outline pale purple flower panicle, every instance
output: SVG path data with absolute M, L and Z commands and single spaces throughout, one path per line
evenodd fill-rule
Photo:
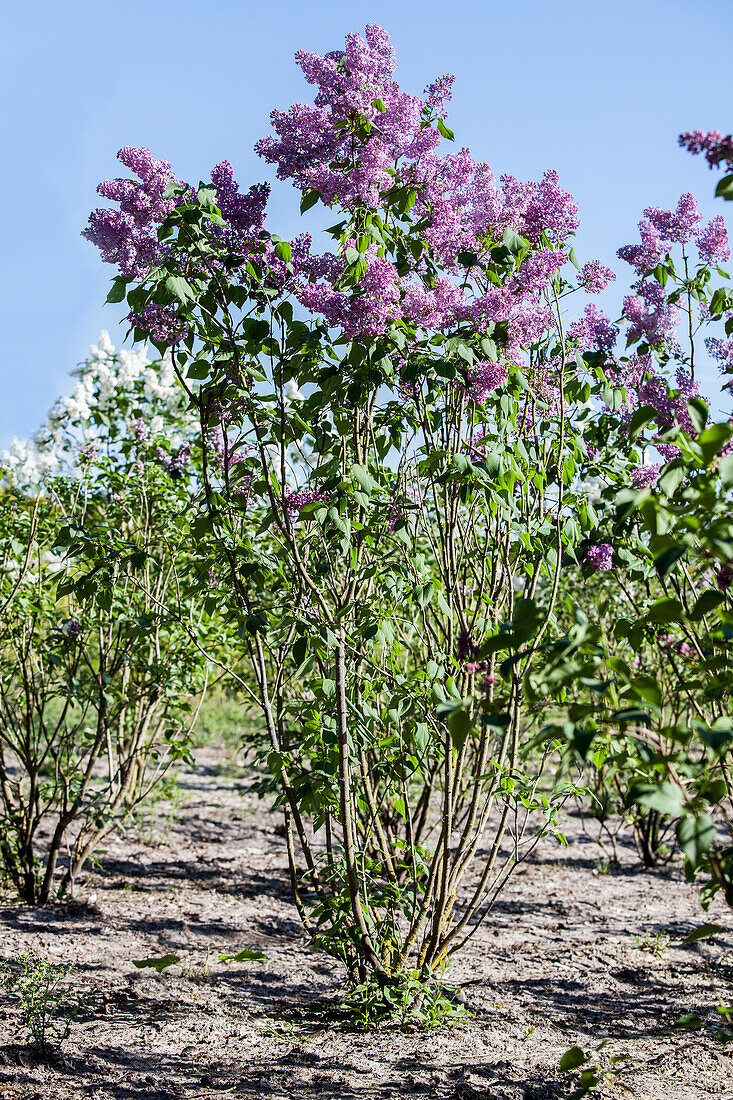
M 124 147 L 118 151 L 118 159 L 138 176 L 139 180 L 117 178 L 100 183 L 97 190 L 103 197 L 119 203 L 119 210 L 98 208 L 90 215 L 88 227 L 81 234 L 101 249 L 103 261 L 116 264 L 124 275 L 139 278 L 163 256 L 163 249 L 157 239 L 156 228 L 174 208 L 178 200 L 164 197 L 169 182 L 178 183 L 169 162 L 157 160 L 147 148 Z
M 82 632 L 82 625 L 80 621 L 73 616 L 64 620 L 59 628 L 62 635 L 69 641 L 73 641 L 79 638 Z
M 140 417 L 132 424 L 132 429 L 136 439 L 138 442 L 143 443 L 149 439 L 150 435 L 150 430 L 148 425 L 142 417 Z
M 299 512 L 309 504 L 316 502 L 328 503 L 333 495 L 329 492 L 305 487 L 299 490 L 294 491 L 286 495 L 285 500 L 285 512 L 291 523 L 298 517 Z
M 725 340 L 708 336 L 705 340 L 705 344 L 711 356 L 716 359 L 719 363 L 723 373 L 733 373 L 733 339 Z
M 156 456 L 158 460 L 163 467 L 174 479 L 182 476 L 184 470 L 190 465 L 191 457 L 191 445 L 189 441 L 186 441 L 170 456 L 162 447 L 157 447 Z
M 697 236 L 697 245 L 701 257 L 707 264 L 724 263 L 730 258 L 730 250 L 728 236 L 723 217 L 717 214 Z
M 402 157 L 416 157 L 438 147 L 441 139 L 438 130 L 422 124 L 423 101 L 400 91 L 393 78 L 397 60 L 386 30 L 372 23 L 366 29 L 366 39 L 355 33 L 346 36 L 346 50 L 324 56 L 299 50 L 295 57 L 308 82 L 318 88 L 313 107 L 297 103 L 287 111 L 274 110 L 270 117 L 277 137 L 266 137 L 256 144 L 256 150 L 267 162 L 277 164 L 278 179 L 291 179 L 298 188 L 316 190 L 329 205 L 338 196 L 339 203 L 347 209 L 361 203 L 376 205 L 380 193 L 395 183 L 389 169 Z M 350 128 L 337 128 L 336 124 L 356 115 L 368 120 L 373 130 L 359 145 L 356 161 Z M 433 91 L 434 103 L 441 108 L 449 93 L 445 77 Z
M 594 304 L 590 302 L 586 307 L 582 318 L 570 324 L 568 328 L 568 337 L 578 342 L 579 347 L 583 350 L 594 350 L 606 353 L 610 353 L 617 341 L 619 330 L 601 310 Z
M 171 307 L 150 304 L 138 313 L 131 313 L 127 315 L 127 319 L 138 328 L 149 334 L 155 343 L 160 344 L 174 345 L 185 337 L 188 328 Z
M 508 369 L 506 365 L 488 361 L 484 361 L 469 367 L 467 372 L 468 384 L 467 392 L 471 400 L 479 404 L 483 404 L 489 393 L 505 383 L 508 377 Z
M 252 234 L 262 229 L 264 224 L 266 207 L 270 191 L 269 184 L 254 184 L 245 194 L 241 194 L 233 177 L 233 170 L 229 161 L 223 161 L 212 170 L 211 177 L 212 184 L 216 189 L 217 203 L 223 217 L 234 230 L 242 234 Z
M 714 130 L 707 133 L 700 130 L 683 133 L 679 138 L 679 144 L 693 154 L 704 153 L 710 169 L 723 163 L 733 168 L 733 135 L 723 136 L 720 131 Z
M 610 571 L 613 566 L 613 550 L 611 544 L 601 544 L 588 547 L 586 554 L 586 559 L 591 565 L 594 571 Z
M 673 343 L 681 311 L 680 306 L 667 300 L 662 286 L 655 281 L 642 281 L 636 284 L 636 294 L 624 297 L 624 312 L 629 324 L 628 340 L 632 343 L 644 337 L 650 345 L 656 346 Z
M 701 221 L 701 217 L 694 196 L 690 193 L 685 193 L 680 197 L 675 212 L 657 207 L 649 207 L 644 211 L 644 215 L 651 223 L 665 241 L 670 242 L 684 243 L 691 239 Z
M 631 474 L 631 482 L 633 487 L 637 489 L 650 488 L 656 485 L 659 477 L 660 466 L 652 464 L 644 464 L 634 469 Z
M 427 87 L 424 92 L 425 104 L 431 108 L 437 117 L 445 118 L 446 114 L 446 104 L 452 100 L 452 89 L 455 77 L 451 75 L 446 74 L 438 78 Z
M 616 276 L 612 270 L 597 260 L 593 260 L 586 263 L 581 270 L 579 278 L 580 283 L 585 289 L 588 294 L 597 294 L 604 290 L 610 282 L 615 280 Z

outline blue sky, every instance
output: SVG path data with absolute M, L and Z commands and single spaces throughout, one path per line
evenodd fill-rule
M 252 150 L 256 140 L 268 132 L 269 110 L 311 98 L 292 56 L 298 47 L 323 52 L 342 46 L 344 34 L 376 21 L 389 29 L 398 55 L 397 81 L 416 94 L 437 75 L 450 71 L 456 78 L 450 120 L 458 146 L 469 145 L 475 157 L 522 178 L 536 178 L 552 167 L 579 202 L 582 221 L 575 250 L 582 259 L 600 258 L 621 272 L 615 249 L 636 238 L 635 226 L 646 205 L 672 206 L 684 190 L 695 193 L 706 216 L 730 211 L 712 197 L 715 179 L 700 158 L 691 158 L 676 146 L 677 134 L 691 128 L 730 130 L 730 59 L 733 54 L 733 3 L 729 0 L 498 0 L 372 0 L 368 3 L 339 0 L 106 0 L 41 3 L 31 1 L 6 7 L 0 53 L 3 116 L 0 126 L 6 180 L 0 218 L 4 258 L 0 273 L 2 403 L 0 407 L 0 447 L 13 435 L 33 432 L 56 396 L 68 388 L 67 375 L 105 326 L 118 344 L 120 308 L 103 305 L 112 270 L 79 235 L 94 205 L 98 180 L 125 173 L 114 157 L 121 144 L 147 145 L 182 177 L 196 182 L 223 158 L 231 160 L 241 186 L 273 176 Z M 285 237 L 299 231 L 296 194 L 281 183 L 271 199 L 268 225 Z

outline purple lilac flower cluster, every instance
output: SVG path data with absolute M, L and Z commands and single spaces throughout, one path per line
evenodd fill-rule
M 633 487 L 637 489 L 650 488 L 655 486 L 659 478 L 660 466 L 653 464 L 642 464 L 634 469 L 631 473 L 631 482 Z
M 417 191 L 413 217 L 425 220 L 425 241 L 449 276 L 425 279 L 425 262 L 415 258 L 412 271 L 399 273 L 374 244 L 363 256 L 363 274 L 353 292 L 336 289 L 347 268 L 344 255 L 312 256 L 307 233 L 292 244 L 292 264 L 284 265 L 271 244 L 260 241 L 269 189 L 263 184 L 241 193 L 228 160 L 220 162 L 210 175 L 226 227 L 210 226 L 212 237 L 247 257 L 264 257 L 269 279 L 281 293 L 288 284 L 300 302 L 351 337 L 378 335 L 403 317 L 420 327 L 441 331 L 466 320 L 480 332 L 490 323 L 506 326 L 508 355 L 518 356 L 520 346 L 545 336 L 552 324 L 551 310 L 542 303 L 542 292 L 568 257 L 561 247 L 578 225 L 577 204 L 560 186 L 556 171 L 547 171 L 540 181 L 521 182 L 508 174 L 497 183 L 488 165 L 475 162 L 467 149 L 442 157 L 437 151 L 442 137 L 437 125 L 451 97 L 452 77 L 442 76 L 427 88 L 422 99 L 403 93 L 393 79 L 396 57 L 385 30 L 370 24 L 363 39 L 358 33 L 347 36 L 344 50 L 322 56 L 301 51 L 295 56 L 308 82 L 317 88 L 313 106 L 297 105 L 271 115 L 275 135 L 258 142 L 257 151 L 298 187 L 317 191 L 325 203 L 337 202 L 348 210 L 360 204 L 376 205 L 385 191 L 404 183 Z M 139 178 L 101 183 L 100 194 L 120 204 L 120 210 L 95 210 L 85 233 L 126 276 L 142 277 L 164 254 L 155 230 L 177 203 L 192 198 L 190 187 L 180 199 L 165 198 L 168 182 L 177 182 L 169 163 L 156 160 L 147 149 L 122 149 L 118 156 Z M 484 255 L 510 228 L 529 241 L 532 250 L 504 287 L 492 286 L 470 300 L 454 278 L 466 274 L 458 258 L 463 250 Z M 152 306 L 131 318 L 159 343 L 175 343 L 185 334 L 172 311 Z M 600 288 L 608 270 L 589 264 L 587 285 Z
M 441 139 L 438 129 L 424 125 L 424 102 L 401 91 L 392 78 L 397 61 L 386 30 L 372 23 L 366 29 L 366 39 L 357 34 L 346 35 L 345 51 L 335 51 L 325 56 L 298 50 L 296 60 L 308 82 L 317 88 L 314 105 L 295 104 L 287 111 L 274 110 L 270 118 L 276 135 L 259 140 L 255 150 L 269 163 L 276 164 L 278 179 L 291 179 L 298 188 L 316 190 L 328 205 L 338 198 L 341 205 L 349 210 L 360 204 L 376 206 L 380 193 L 393 185 L 392 165 L 402 158 L 418 159 L 438 147 Z M 450 78 L 444 78 L 429 90 L 428 97 L 441 108 L 450 95 Z M 350 121 L 359 126 L 365 119 L 370 134 L 358 143 L 357 157 L 352 126 L 340 125 Z
M 157 160 L 147 148 L 124 147 L 118 151 L 118 159 L 138 176 L 138 180 L 116 178 L 100 183 L 97 190 L 102 197 L 119 203 L 119 210 L 99 208 L 91 213 L 88 225 L 82 235 L 101 250 L 103 261 L 117 265 L 123 275 L 139 278 L 155 263 L 161 259 L 163 252 L 157 238 L 156 228 L 174 208 L 177 200 L 164 197 L 169 182 L 178 183 L 169 162 Z
M 318 502 L 328 503 L 333 495 L 329 492 L 306 487 L 292 492 L 286 495 L 285 500 L 285 511 L 288 518 L 291 523 L 296 520 L 301 510 L 311 503 Z
M 725 562 L 716 573 L 715 579 L 717 587 L 724 592 L 728 591 L 733 581 L 733 562 Z
M 632 359 L 627 369 L 627 388 L 634 396 L 634 403 L 640 406 L 647 405 L 657 410 L 657 419 L 664 431 L 678 424 L 692 437 L 697 434 L 687 406 L 690 399 L 699 395 L 699 384 L 684 367 L 680 366 L 676 374 L 677 392 L 671 390 L 665 378 L 658 374 L 653 367 L 650 355 Z M 655 441 L 655 446 L 665 460 L 669 461 L 679 454 L 679 449 L 675 444 Z M 622 423 L 628 424 L 634 408 L 629 405 L 622 414 Z
M 279 178 L 292 180 L 299 188 L 316 190 L 327 205 L 336 200 L 347 210 L 361 204 L 376 206 L 383 192 L 402 182 L 417 189 L 413 216 L 426 221 L 425 238 L 437 261 L 451 273 L 461 274 L 460 252 L 483 253 L 511 227 L 537 246 L 543 235 L 559 246 L 578 225 L 577 207 L 571 196 L 560 188 L 556 172 L 546 172 L 541 181 L 524 183 L 505 175 L 498 186 L 488 165 L 475 163 L 467 149 L 442 157 L 437 152 L 441 134 L 433 123 L 443 112 L 451 91 L 452 77 L 442 77 L 427 89 L 424 100 L 404 94 L 393 80 L 396 57 L 383 28 L 370 24 L 365 37 L 348 35 L 345 50 L 325 55 L 300 52 L 295 56 L 307 80 L 317 88 L 314 106 L 296 104 L 287 111 L 272 112 L 274 135 L 258 142 L 257 152 L 277 167 Z M 539 302 L 539 293 L 567 258 L 560 249 L 546 248 L 526 259 L 506 288 L 494 288 L 468 304 L 464 293 L 447 278 L 427 287 L 422 280 L 398 279 L 393 266 L 373 249 L 364 258 L 366 271 L 351 299 L 334 288 L 344 269 L 343 257 L 311 257 L 300 266 L 303 279 L 295 292 L 301 303 L 350 336 L 375 335 L 401 316 L 421 326 L 440 329 L 465 319 L 482 331 L 488 322 L 507 322 L 509 349 L 545 334 L 552 323 L 550 311 Z M 353 126 L 365 120 L 368 127 L 356 135 Z
M 144 443 L 147 442 L 150 436 L 150 430 L 149 426 L 143 418 L 139 417 L 132 423 L 132 430 L 136 440 L 140 443 Z
M 188 440 L 183 443 L 171 456 L 163 448 L 158 447 L 156 451 L 156 458 L 164 469 L 175 479 L 181 477 L 184 471 L 190 465 L 191 457 L 191 444 Z
M 508 376 L 508 369 L 506 365 L 484 360 L 468 368 L 467 375 L 468 386 L 467 391 L 469 398 L 477 404 L 484 404 L 489 393 L 506 383 Z
M 586 553 L 586 559 L 592 567 L 594 571 L 610 571 L 613 567 L 613 550 L 611 544 L 599 544 L 590 546 Z
M 249 237 L 263 228 L 267 203 L 270 191 L 269 184 L 255 184 L 245 193 L 240 193 L 238 186 L 233 177 L 232 165 L 226 160 L 215 166 L 211 174 L 211 182 L 216 190 L 216 201 L 223 217 L 234 232 Z
M 647 207 L 639 224 L 641 244 L 627 245 L 618 250 L 619 257 L 631 265 L 639 277 L 633 288 L 635 293 L 624 298 L 625 314 L 630 324 L 629 340 L 633 342 L 643 337 L 653 346 L 673 343 L 681 308 L 667 299 L 663 288 L 659 283 L 645 280 L 646 274 L 656 268 L 675 243 L 686 244 L 694 240 L 702 261 L 709 264 L 723 262 L 731 256 L 723 217 L 717 216 L 703 228 L 700 224 L 702 219 L 693 196 L 687 193 L 682 195 L 674 212 L 658 207 Z
M 572 323 L 568 328 L 568 337 L 577 342 L 581 350 L 592 350 L 606 353 L 610 353 L 615 346 L 619 331 L 618 327 L 594 304 L 590 303 L 586 306 L 583 317 Z
M 616 276 L 612 270 L 597 260 L 593 260 L 586 263 L 581 270 L 579 278 L 580 283 L 585 289 L 588 294 L 597 294 L 603 291 L 611 281 L 615 281 Z
M 187 326 L 179 317 L 174 309 L 168 306 L 150 304 L 138 313 L 133 312 L 127 315 L 127 319 L 138 328 L 144 332 L 148 333 L 156 344 L 174 345 L 182 340 L 186 336 Z
M 733 135 L 729 134 L 724 136 L 720 131 L 713 130 L 706 133 L 700 130 L 682 133 L 679 138 L 679 145 L 695 155 L 704 153 L 710 169 L 724 163 L 728 167 L 733 168 Z
M 72 642 L 78 639 L 82 632 L 82 625 L 80 621 L 73 616 L 64 620 L 59 627 L 60 632 L 65 639 Z

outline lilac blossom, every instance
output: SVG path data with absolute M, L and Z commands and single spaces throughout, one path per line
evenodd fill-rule
M 284 501 L 286 514 L 290 522 L 294 522 L 297 518 L 301 510 L 311 503 L 317 502 L 328 503 L 333 495 L 329 492 L 305 487 L 287 494 Z
M 597 294 L 603 291 L 607 287 L 610 282 L 615 280 L 616 276 L 612 270 L 597 260 L 593 260 L 586 263 L 581 270 L 579 278 L 580 283 L 585 289 L 588 294 Z
M 644 337 L 650 345 L 655 346 L 673 343 L 681 311 L 678 305 L 667 300 L 661 285 L 655 281 L 642 281 L 636 285 L 637 294 L 624 297 L 624 314 L 629 324 L 628 341 L 633 343 Z
M 153 341 L 157 344 L 173 345 L 181 341 L 186 335 L 187 327 L 172 307 L 150 304 L 138 313 L 131 313 L 127 315 L 127 319 L 138 328 L 150 335 Z
M 599 544 L 590 546 L 586 552 L 586 559 L 590 564 L 594 571 L 610 571 L 613 567 L 613 550 L 611 544 Z
M 578 342 L 579 347 L 583 350 L 594 350 L 609 353 L 615 346 L 619 331 L 617 326 L 594 304 L 590 303 L 586 307 L 582 318 L 570 324 L 568 328 L 568 337 Z
M 724 592 L 728 591 L 733 581 L 733 563 L 727 561 L 716 573 L 716 584 L 719 589 Z
M 730 250 L 728 236 L 723 217 L 717 214 L 697 236 L 697 245 L 700 256 L 708 264 L 717 264 L 725 262 L 730 258 Z
M 701 217 L 694 196 L 690 193 L 685 193 L 680 197 L 675 212 L 657 207 L 649 207 L 644 211 L 644 215 L 666 242 L 685 243 L 691 239 L 701 221 Z
M 635 468 L 631 473 L 631 482 L 633 487 L 637 489 L 650 488 L 655 486 L 659 478 L 660 466 L 653 464 L 644 464 Z
M 59 629 L 64 638 L 70 641 L 74 641 L 79 638 L 82 632 L 82 625 L 80 621 L 74 617 L 70 617 L 63 621 Z
M 122 147 L 117 154 L 119 160 L 138 176 L 138 180 L 116 178 L 100 183 L 97 190 L 101 196 L 119 203 L 119 210 L 99 208 L 91 213 L 88 226 L 81 234 L 100 249 L 104 261 L 118 266 L 122 274 L 135 278 L 143 277 L 150 267 L 162 259 L 163 249 L 157 239 L 156 228 L 171 212 L 179 200 L 164 197 L 169 183 L 178 183 L 169 162 L 157 160 L 147 148 Z
M 719 338 L 708 337 L 705 340 L 706 347 L 711 356 L 717 360 L 723 373 L 733 373 L 733 339 L 724 340 Z
M 265 221 L 265 210 L 270 191 L 269 184 L 254 184 L 245 194 L 241 194 L 233 177 L 232 165 L 226 160 L 213 168 L 211 175 L 212 185 L 216 188 L 217 204 L 229 226 L 239 234 L 252 235 L 262 229 Z
M 190 465 L 191 457 L 191 442 L 185 441 L 171 456 L 162 447 L 158 447 L 156 451 L 156 458 L 164 469 L 175 479 L 181 477 L 185 469 Z
M 723 136 L 720 131 L 713 130 L 706 133 L 700 130 L 680 134 L 679 145 L 695 155 L 704 153 L 710 169 L 724 163 L 729 167 L 733 167 L 733 135 Z
M 486 400 L 488 394 L 505 383 L 508 377 L 508 369 L 506 365 L 488 361 L 483 361 L 469 367 L 467 373 L 468 386 L 467 391 L 469 397 L 474 403 L 483 404 Z
M 138 443 L 146 443 L 150 436 L 150 430 L 148 425 L 142 417 L 138 417 L 134 422 L 132 426 L 132 430 Z
M 276 136 L 261 139 L 255 149 L 268 163 L 276 164 L 278 179 L 291 179 L 298 188 L 316 190 L 328 205 L 336 199 L 347 209 L 359 204 L 376 205 L 380 192 L 392 186 L 394 179 L 389 170 L 400 157 L 418 157 L 438 147 L 441 134 L 430 126 L 422 126 L 424 101 L 401 92 L 392 78 L 397 63 L 386 30 L 372 23 L 366 27 L 366 39 L 355 33 L 346 36 L 345 51 L 322 56 L 298 50 L 295 57 L 307 81 L 318 89 L 313 107 L 297 103 L 287 111 L 274 110 L 270 116 Z M 339 128 L 336 124 L 353 119 L 355 115 L 371 124 L 370 135 L 355 148 L 350 126 Z M 444 80 L 433 92 L 433 105 L 445 102 L 449 88 Z
M 401 285 L 397 270 L 389 260 L 378 255 L 376 245 L 370 245 L 363 257 L 366 272 L 359 281 L 355 293 L 346 294 L 333 286 L 344 265 L 333 256 L 322 257 L 310 266 L 311 272 L 326 275 L 324 282 L 301 282 L 294 292 L 300 303 L 316 313 L 321 313 L 329 326 L 341 328 L 346 336 L 354 337 L 378 335 L 387 331 L 391 324 L 403 315 L 400 307 Z

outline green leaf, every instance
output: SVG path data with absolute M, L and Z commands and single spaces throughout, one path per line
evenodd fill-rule
M 629 422 L 628 431 L 629 438 L 633 441 L 648 424 L 655 420 L 658 415 L 658 410 L 651 406 L 642 406 L 634 412 Z
M 297 638 L 292 647 L 292 652 L 295 665 L 299 668 L 306 659 L 308 646 L 308 640 L 306 636 L 302 636 Z
M 729 744 L 733 744 L 733 724 L 728 716 L 717 718 L 711 728 L 699 722 L 693 722 L 692 724 L 701 741 L 716 753 L 726 750 Z
M 687 408 L 696 433 L 700 433 L 704 430 L 707 423 L 708 415 L 708 407 L 705 401 L 699 397 L 693 397 L 687 403 Z
M 675 621 L 681 621 L 683 616 L 683 609 L 679 600 L 669 597 L 663 597 L 656 600 L 647 611 L 646 616 L 651 623 L 663 624 Z
M 698 864 L 701 858 L 711 846 L 715 838 L 716 831 L 714 822 L 708 814 L 691 814 L 683 817 L 680 821 L 677 828 L 677 838 L 683 852 L 694 865 Z
M 275 246 L 275 255 L 282 261 L 287 264 L 291 262 L 292 258 L 292 247 L 287 241 L 280 241 Z
M 140 960 L 133 960 L 133 965 L 138 968 L 150 968 L 155 969 L 158 973 L 162 973 L 167 968 L 180 962 L 182 957 L 170 954 L 159 957 L 152 957 Z
M 564 1052 L 559 1063 L 559 1070 L 564 1073 L 572 1071 L 578 1068 L 586 1062 L 586 1056 L 582 1049 L 578 1046 L 573 1046 Z
M 713 424 L 698 436 L 695 442 L 702 452 L 704 463 L 708 465 L 733 436 L 733 424 L 727 421 Z
M 706 923 L 694 929 L 684 937 L 679 946 L 684 946 L 702 939 L 709 938 L 725 931 L 723 926 L 713 923 Z
M 643 676 L 638 676 L 631 680 L 631 686 L 636 695 L 651 705 L 657 708 L 661 707 L 662 695 L 661 690 L 657 682 L 652 676 L 645 675 Z
M 195 297 L 194 292 L 187 280 L 180 276 L 168 276 L 165 281 L 165 288 L 169 295 L 179 302 L 183 304 Z
M 716 186 L 715 195 L 716 197 L 720 197 L 726 200 L 733 200 L 733 174 L 730 174 L 721 178 Z
M 377 483 L 371 476 L 365 467 L 354 463 L 351 467 L 351 474 L 355 479 L 367 495 L 371 495 L 379 487 Z
M 684 547 L 674 547 L 663 552 L 654 559 L 654 565 L 660 579 L 664 579 L 671 569 L 681 557 L 685 554 L 686 550 Z
M 268 956 L 264 953 L 260 951 L 248 949 L 243 949 L 235 954 L 219 954 L 219 960 L 225 962 L 232 961 L 239 962 L 252 961 L 263 962 L 267 961 Z
M 312 190 L 308 190 L 303 193 L 300 204 L 300 210 L 301 214 L 304 213 L 318 202 L 320 196 L 319 192 Z
M 690 619 L 697 621 L 724 602 L 725 598 L 725 594 L 718 590 L 709 589 L 702 593 L 695 603 L 690 613 Z
M 437 127 L 441 135 L 448 140 L 453 141 L 455 140 L 455 136 L 453 131 L 446 126 L 443 120 L 439 118 L 437 121 Z
M 703 1023 L 702 1019 L 698 1015 L 692 1014 L 683 1014 L 670 1026 L 674 1029 L 692 1029 L 699 1028 Z
M 668 496 L 672 496 L 683 481 L 687 475 L 688 471 L 685 461 L 681 458 L 677 458 L 663 467 L 658 480 L 658 488 Z
M 681 813 L 684 807 L 684 800 L 683 793 L 677 785 L 669 781 L 663 781 L 657 784 L 651 783 L 642 783 L 633 785 L 628 795 L 631 801 L 647 807 L 665 815 L 675 817 Z
M 513 230 L 509 228 L 504 231 L 502 238 L 503 242 L 512 254 L 517 254 L 523 250 L 526 246 L 527 242 Z
M 464 745 L 471 728 L 471 720 L 467 708 L 466 701 L 460 700 L 451 700 L 440 704 L 437 709 L 438 715 L 448 726 L 455 749 L 459 751 Z
M 106 303 L 119 303 L 125 299 L 127 281 L 122 277 L 119 276 L 114 279 L 111 287 L 106 299 Z

